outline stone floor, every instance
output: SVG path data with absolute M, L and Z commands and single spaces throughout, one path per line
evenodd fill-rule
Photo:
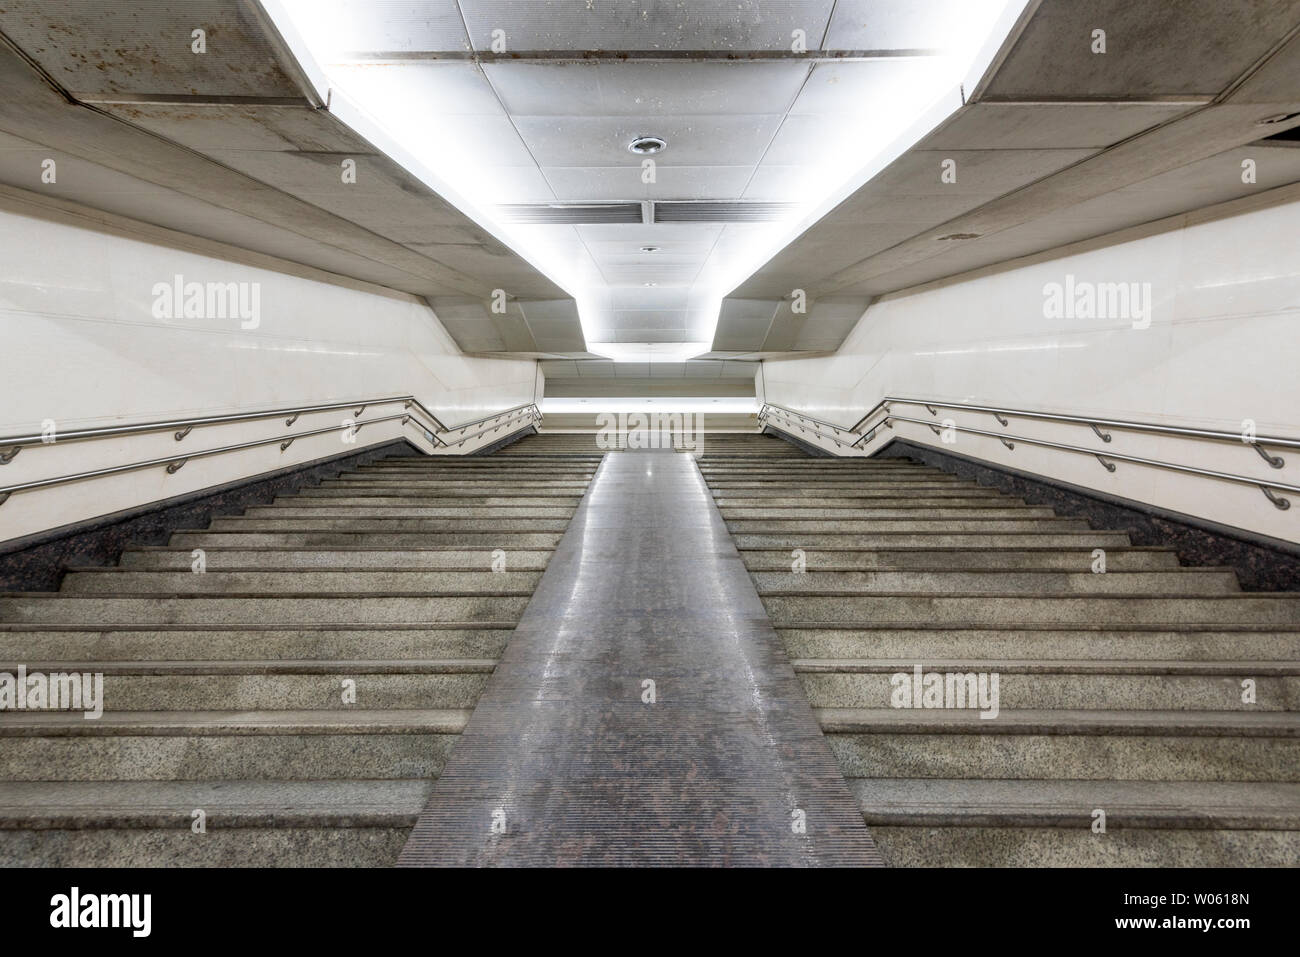
M 403 866 L 472 865 L 541 866 L 558 865 L 878 865 L 882 861 L 692 456 L 647 450 L 607 454 L 400 856 Z

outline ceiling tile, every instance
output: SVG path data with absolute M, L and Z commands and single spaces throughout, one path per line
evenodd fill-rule
M 977 103 L 959 113 L 949 122 L 917 144 L 917 149 L 1028 149 L 1103 148 L 1178 116 L 1193 108 L 1185 104 L 1080 103 L 1062 104 L 1017 104 Z
M 723 364 L 722 376 L 732 378 L 751 378 L 756 374 L 759 364 L 752 362 L 736 361 L 726 360 Z
M 311 0 L 311 16 L 299 18 L 296 24 L 308 42 L 316 41 L 327 48 L 341 43 L 350 51 L 360 52 L 397 51 L 464 51 L 469 49 L 468 37 L 456 0 L 382 0 L 382 15 L 377 15 L 375 0 Z
M 990 84 L 988 94 L 1003 97 L 1066 97 L 1081 98 L 1217 95 L 1250 68 L 1278 41 L 1297 25 L 1294 2 L 1225 3 L 1221 0 L 1180 0 L 1174 7 L 1163 3 L 1134 3 L 1129 0 L 1043 0 Z M 1099 25 L 1107 30 L 1108 44 L 1105 55 L 1094 54 L 1086 40 Z
M 675 166 L 665 161 L 658 165 L 654 183 L 644 184 L 640 167 L 630 155 L 631 165 L 599 167 L 547 167 L 544 171 L 545 178 L 553 188 L 557 199 L 566 202 L 733 199 L 739 199 L 753 171 L 753 166 Z
M 824 50 L 874 50 L 943 48 L 960 38 L 958 33 L 965 25 L 959 14 L 971 0 L 838 0 L 827 34 Z
M 393 101 L 392 106 L 405 109 L 416 103 L 428 116 L 469 115 L 502 115 L 506 112 L 488 80 L 474 63 L 455 60 L 414 62 L 399 60 L 381 63 L 350 64 L 331 67 L 330 76 L 354 98 L 365 101 L 368 109 L 374 110 L 372 104 Z
M 585 242 L 627 242 L 639 245 L 648 244 L 662 245 L 673 242 L 699 243 L 707 244 L 710 249 L 723 229 L 723 225 L 701 223 L 697 224 L 652 224 L 637 226 L 586 225 L 575 227 Z
M 822 62 L 816 65 L 790 111 L 795 114 L 832 114 L 863 117 L 888 115 L 898 99 L 915 99 L 927 89 L 936 86 L 932 63 L 926 59 L 900 59 Z
M 722 363 L 717 361 L 692 359 L 687 361 L 684 365 L 683 375 L 692 378 L 718 378 L 722 370 Z
M 757 50 L 790 49 L 792 30 L 804 29 L 810 48 L 815 48 L 826 29 L 834 0 L 691 0 L 642 0 L 636 3 L 587 0 L 547 0 L 530 3 L 504 3 L 499 0 L 459 0 L 476 50 L 490 50 L 493 29 L 504 30 L 507 50 Z
M 606 166 L 642 169 L 642 159 L 628 151 L 628 144 L 639 135 L 658 135 L 667 141 L 667 149 L 653 158 L 658 165 L 700 166 L 755 165 L 780 124 L 780 115 L 746 115 L 742 116 L 610 117 L 574 116 L 516 116 L 515 125 L 541 167 L 573 167 Z
M 807 62 L 794 61 L 695 62 L 678 60 L 661 62 L 629 61 L 574 61 L 559 63 L 501 62 L 485 63 L 483 69 L 509 112 L 519 115 L 584 115 L 658 117 L 784 113 L 796 99 L 810 69 Z

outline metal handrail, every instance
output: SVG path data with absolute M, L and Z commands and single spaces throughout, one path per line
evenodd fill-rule
M 0 487 L 0 505 L 14 492 L 59 485 L 81 480 L 163 465 L 167 467 L 168 474 L 175 474 L 190 460 L 281 442 L 281 452 L 285 451 L 296 439 L 343 430 L 351 430 L 354 434 L 366 425 L 370 425 L 401 419 L 404 425 L 411 418 L 408 412 L 316 429 L 209 449 L 201 450 L 143 461 L 21 483 Z
M 56 434 L 57 444 L 63 442 L 176 429 L 175 440 L 182 441 L 194 427 L 287 416 L 286 425 L 291 425 L 300 415 L 346 408 L 357 408 L 356 416 L 367 407 L 404 402 L 408 407 L 413 404 L 437 424 L 440 431 L 446 427 L 413 396 L 408 395 L 272 409 L 251 412 L 158 421 L 73 430 Z M 0 448 L 48 444 L 42 434 L 0 437 Z
M 229 445 L 25 482 L 0 487 L 0 506 L 15 492 L 60 485 L 113 474 L 166 465 L 167 474 L 176 474 L 189 460 L 278 443 L 283 454 L 297 439 L 349 429 L 355 436 L 364 426 L 399 420 L 403 426 L 415 420 L 435 446 L 458 447 L 484 434 L 498 431 L 522 419 L 539 422 L 543 416 L 535 404 L 527 403 L 498 414 L 479 419 L 460 427 L 447 428 L 414 397 L 404 396 L 361 402 L 336 403 L 229 416 L 217 416 L 198 419 L 148 423 L 100 430 L 78 430 L 77 439 L 166 430 L 185 425 L 184 430 L 176 433 L 176 441 L 182 440 L 195 425 L 275 417 L 289 415 L 285 423 L 290 425 L 304 412 L 327 411 L 331 409 L 360 407 L 355 414 L 359 415 L 367 406 L 404 402 L 404 410 L 400 413 Z M 501 420 L 496 425 L 452 442 L 442 436 L 458 428 L 464 430 L 482 421 Z M 436 423 L 442 435 L 430 431 L 411 411 L 413 406 Z M 24 445 L 19 445 L 8 456 L 0 455 L 0 465 L 9 462 Z M 66 441 L 67 435 L 58 437 L 58 441 Z
M 486 427 L 470 435 L 460 438 L 456 441 L 443 440 L 447 447 L 459 447 L 472 440 L 486 434 L 497 432 L 523 417 L 538 423 L 542 420 L 542 415 L 535 405 L 517 407 L 516 411 L 521 410 L 520 414 L 490 427 Z
M 838 434 L 833 435 L 822 432 L 818 425 L 830 425 L 819 420 L 813 420 L 809 417 L 802 417 L 795 413 L 790 413 L 780 407 L 772 406 L 777 410 L 777 415 L 784 417 L 792 415 L 797 418 L 802 418 L 806 421 L 815 422 L 819 424 L 809 424 L 806 429 L 804 425 L 793 423 L 789 423 L 792 427 L 804 432 L 810 431 L 818 437 L 834 441 L 839 447 L 850 448 L 856 446 L 856 441 L 851 443 L 842 441 Z M 772 414 L 767 411 L 767 403 L 757 416 L 760 425 L 765 424 Z M 842 427 L 829 426 L 840 432 L 848 431 Z
M 1108 459 L 1209 477 L 1241 484 L 1253 485 L 1259 488 L 1277 508 L 1284 510 L 1290 507 L 1289 500 L 1272 495 L 1268 489 L 1275 489 L 1300 495 L 1300 485 L 1262 480 L 1250 477 L 1111 452 L 1102 452 L 1092 449 L 1039 439 L 959 426 L 954 423 L 942 428 L 998 438 L 1012 450 L 1016 442 L 1084 454 L 1092 456 L 1109 472 L 1115 472 L 1115 465 Z M 941 430 L 932 421 L 891 414 L 886 421 L 902 421 L 928 426 L 938 434 Z
M 851 427 L 838 426 L 772 403 L 765 404 L 795 417 L 828 426 L 840 432 L 846 431 L 857 434 L 865 422 L 880 411 L 889 412 L 889 404 L 894 403 L 924 406 L 935 416 L 935 409 L 981 412 L 991 414 L 1004 426 L 1008 424 L 1004 417 L 1018 417 L 1086 425 L 1092 428 L 1105 443 L 1112 439 L 1100 431 L 1104 428 L 1240 443 L 1253 446 L 1271 467 L 1282 468 L 1283 462 L 1276 457 L 1268 456 L 1263 446 L 1272 445 L 1300 449 L 1300 440 L 1278 436 L 1258 436 L 1249 442 L 1244 442 L 1240 433 L 1230 431 L 1173 426 L 1127 420 L 1080 416 L 1004 407 L 976 405 L 921 398 L 885 396 Z
M 874 437 L 880 426 L 892 428 L 893 420 L 923 425 L 941 435 L 936 422 L 895 414 L 890 404 L 921 405 L 935 417 L 938 409 L 963 410 L 991 414 L 1005 428 L 1011 416 L 1086 425 L 1104 442 L 1109 443 L 1113 437 L 1103 429 L 1119 429 L 1210 440 L 1239 442 L 1253 448 L 1272 468 L 1281 469 L 1286 462 L 1279 456 L 1271 455 L 1263 444 L 1300 449 L 1300 440 L 1276 436 L 1257 437 L 1246 442 L 1240 434 L 1218 430 L 1171 426 L 1122 420 L 1086 417 L 989 406 L 977 406 L 922 399 L 887 396 L 880 401 L 849 430 L 765 401 L 759 414 L 760 422 L 773 418 L 802 432 L 808 430 L 789 419 L 814 422 L 831 427 L 836 434 L 828 435 L 815 426 L 810 430 L 819 437 L 833 441 L 840 447 L 857 448 Z M 1116 466 L 1107 459 L 1203 476 L 1258 487 L 1275 507 L 1284 510 L 1290 507 L 1290 501 L 1273 494 L 1273 489 L 1300 495 L 1300 486 L 1201 468 L 1022 436 L 973 428 L 953 423 L 950 427 L 957 431 L 997 438 L 1012 451 L 1016 442 L 1095 456 L 1108 471 L 1113 472 Z M 854 435 L 873 416 L 882 410 L 886 416 L 851 443 L 840 441 L 839 433 L 847 431 Z
M 854 425 L 851 430 L 856 433 L 867 420 L 880 411 L 885 408 L 887 400 L 882 399 L 857 421 Z
M 887 397 L 879 404 L 898 403 L 924 406 L 928 408 L 975 411 L 993 414 L 1003 426 L 1007 424 L 1002 418 L 1011 416 L 1088 425 L 1107 443 L 1111 438 L 1101 433 L 1100 429 L 1109 428 L 1223 441 L 1242 442 L 1241 433 L 1218 430 L 1189 428 L 1123 420 L 1088 417 L 1024 410 L 896 397 Z M 1276 436 L 1255 437 L 1250 444 L 1258 447 L 1264 443 L 1292 448 L 1300 448 L 1300 440 Z M 1281 464 L 1275 465 L 1270 461 L 1273 468 L 1282 468 Z
M 818 419 L 812 416 L 790 410 L 772 403 L 765 402 L 758 415 L 760 421 L 764 416 L 766 411 L 769 407 L 777 409 L 789 415 L 814 424 L 828 427 L 839 432 L 852 432 L 855 430 L 836 425 L 827 421 Z
M 484 422 L 493 421 L 523 410 L 529 410 L 534 413 L 536 418 L 540 420 L 543 416 L 535 403 L 525 403 L 507 410 L 464 423 L 444 428 L 445 432 L 461 431 Z

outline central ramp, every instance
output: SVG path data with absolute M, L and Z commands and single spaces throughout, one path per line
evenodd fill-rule
M 669 451 L 608 453 L 559 546 L 399 857 L 399 866 L 813 866 L 879 866 L 882 861 L 693 457 Z

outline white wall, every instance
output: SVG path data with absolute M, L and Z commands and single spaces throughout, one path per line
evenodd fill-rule
M 144 240 L 162 231 L 116 223 L 103 231 L 71 225 L 68 216 L 13 203 L 0 211 L 0 436 L 40 432 L 43 420 L 52 419 L 60 430 L 398 395 L 413 394 L 449 426 L 533 401 L 536 362 L 463 356 L 427 305 L 413 297 L 360 284 L 330 281 L 326 274 L 250 255 L 241 262 Z M 15 493 L 0 508 L 0 541 L 163 498 L 418 433 L 393 423 L 361 430 L 354 445 L 343 445 L 340 433 L 298 440 L 283 454 L 276 445 L 193 461 L 172 476 L 160 467 L 56 488 Z M 176 443 L 170 432 L 25 448 L 10 464 L 0 466 L 0 485 L 229 444 L 341 422 L 346 412 L 304 416 L 289 430 L 282 419 L 206 427 Z M 245 330 L 238 319 L 160 319 L 153 316 L 154 285 L 180 274 L 188 281 L 260 283 L 260 325 Z
M 1243 419 L 1254 419 L 1259 435 L 1300 436 L 1300 194 L 1290 188 L 1242 206 L 1206 211 L 1026 260 L 885 297 L 872 305 L 834 357 L 767 361 L 762 372 L 767 401 L 847 426 L 888 395 L 1241 431 Z M 1300 542 L 1300 495 L 1288 512 L 1277 511 L 1257 489 L 1121 463 L 1109 474 L 1091 457 L 1022 445 L 1009 452 L 995 439 L 958 434 L 956 445 L 945 446 L 928 428 L 899 423 L 895 434 L 937 447 L 1288 540 Z M 1004 431 L 1300 485 L 1300 452 L 1283 452 L 1285 468 L 1273 470 L 1248 447 L 1119 433 L 1105 446 L 1085 426 L 1058 427 L 1014 418 Z M 1063 282 L 1069 273 L 1078 281 L 1150 283 L 1152 301 L 1150 328 L 1134 328 L 1134 319 L 1046 319 L 1044 287 Z M 988 415 L 939 411 L 961 425 L 1003 431 Z M 897 412 L 931 418 L 915 405 Z

